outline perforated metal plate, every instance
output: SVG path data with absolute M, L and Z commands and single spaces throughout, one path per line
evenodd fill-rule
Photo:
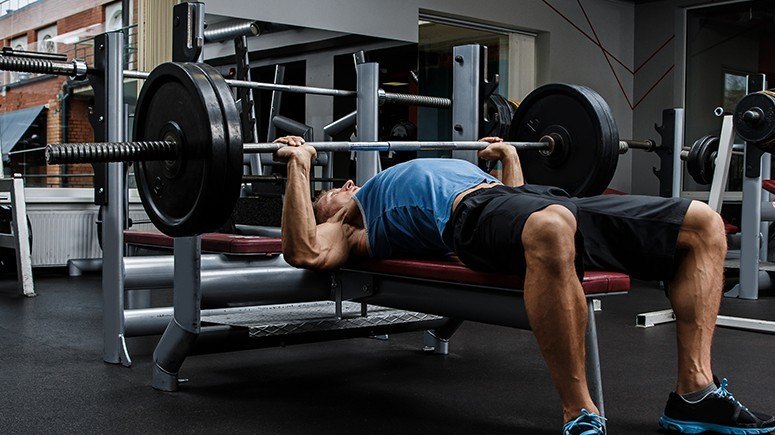
M 201 322 L 206 323 L 248 328 L 251 337 L 256 338 L 273 336 L 302 334 L 325 331 L 362 329 L 367 331 L 373 328 L 441 320 L 442 317 L 428 314 L 387 308 L 371 305 L 366 306 L 369 314 L 365 317 L 361 316 L 361 303 L 342 302 L 342 318 L 335 317 L 335 303 L 326 301 L 307 303 L 275 305 L 267 306 L 249 313 L 232 314 L 203 317 Z

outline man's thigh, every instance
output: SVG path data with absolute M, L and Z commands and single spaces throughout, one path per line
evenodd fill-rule
M 569 209 L 572 213 L 576 214 L 576 206 L 560 189 L 530 185 L 515 188 L 503 187 L 493 188 L 469 201 L 463 201 L 460 205 L 466 208 L 456 217 L 453 236 L 455 251 L 458 256 L 468 267 L 483 271 L 524 275 L 526 267 L 524 250 L 522 244 L 522 233 L 526 222 L 530 215 L 551 205 L 560 205 Z M 581 255 L 577 255 L 576 268 L 581 277 L 583 272 Z M 577 231 L 577 253 L 584 251 L 580 244 L 580 235 Z
M 677 238 L 685 215 L 691 201 L 687 199 L 629 195 L 605 195 L 587 198 L 574 198 L 573 201 L 577 208 L 577 218 L 578 228 L 583 238 L 584 250 L 583 256 L 585 269 L 591 269 L 621 271 L 639 279 L 650 280 L 669 280 L 674 275 L 677 259 Z

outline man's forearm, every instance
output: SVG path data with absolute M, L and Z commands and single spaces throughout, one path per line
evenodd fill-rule
M 502 183 L 507 186 L 516 187 L 524 185 L 524 179 L 518 155 L 516 154 L 511 154 L 503 157 L 501 160 L 503 168 L 502 171 Z
M 288 160 L 286 188 L 282 214 L 283 252 L 289 261 L 301 261 L 305 259 L 314 258 L 316 254 L 316 223 L 310 198 L 309 175 L 310 162 L 299 158 L 292 158 Z

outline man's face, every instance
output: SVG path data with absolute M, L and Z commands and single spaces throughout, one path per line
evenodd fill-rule
M 360 188 L 352 180 L 348 180 L 341 188 L 331 189 L 319 199 L 317 207 L 319 208 L 321 214 L 326 220 L 335 214 L 346 205 Z

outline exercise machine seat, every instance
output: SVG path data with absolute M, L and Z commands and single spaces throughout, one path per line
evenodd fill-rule
M 414 278 L 460 283 L 469 285 L 521 289 L 523 285 L 523 279 L 515 275 L 479 272 L 468 268 L 453 255 L 439 258 L 427 259 L 368 259 L 354 261 L 347 265 L 347 269 Z M 215 253 L 265 255 L 278 254 L 282 252 L 281 239 L 267 237 L 212 233 L 201 235 L 202 250 Z M 630 279 L 628 275 L 614 272 L 596 271 L 586 271 L 582 285 L 586 294 L 599 294 L 629 291 Z M 144 246 L 172 248 L 174 239 L 156 231 L 125 231 L 125 243 Z

